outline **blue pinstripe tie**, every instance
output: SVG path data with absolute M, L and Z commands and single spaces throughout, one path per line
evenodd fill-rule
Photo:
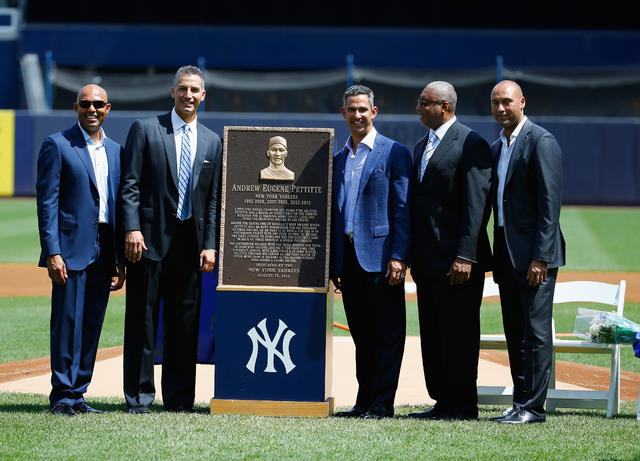
M 429 139 L 425 147 L 421 161 L 420 170 L 420 181 L 422 181 L 428 162 L 439 142 L 439 138 L 435 134 L 433 131 L 430 131 Z
M 180 161 L 178 186 L 179 192 L 179 197 L 177 211 L 177 215 L 179 219 L 184 221 L 190 214 L 190 195 L 191 173 L 191 152 L 189 134 L 189 126 L 185 124 L 183 127 Z

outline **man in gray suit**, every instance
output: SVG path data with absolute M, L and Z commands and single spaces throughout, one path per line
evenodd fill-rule
M 494 216 L 494 279 L 499 285 L 504 328 L 507 341 L 511 372 L 514 385 L 513 406 L 503 415 L 492 419 L 498 422 L 512 424 L 542 422 L 546 420 L 544 407 L 550 375 L 553 348 L 552 325 L 553 297 L 558 267 L 565 265 L 565 243 L 559 224 L 561 204 L 562 163 L 560 147 L 554 137 L 543 128 L 533 123 L 524 115 L 525 99 L 519 84 L 506 80 L 495 85 L 491 94 L 491 104 L 493 116 L 503 129 L 492 147 L 494 162 L 492 197 Z
M 148 413 L 155 396 L 153 368 L 159 307 L 162 300 L 164 331 L 162 390 L 165 410 L 190 411 L 194 401 L 201 284 L 201 272 L 212 272 L 216 263 L 217 233 L 217 194 L 221 168 L 221 141 L 218 135 L 197 121 L 197 108 L 206 95 L 203 73 L 195 66 L 184 66 L 177 71 L 171 91 L 175 106 L 169 113 L 134 122 L 127 137 L 120 193 L 122 225 L 125 236 L 124 251 L 127 262 L 127 291 L 124 348 L 124 393 L 130 413 Z

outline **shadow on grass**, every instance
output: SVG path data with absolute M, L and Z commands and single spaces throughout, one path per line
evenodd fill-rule
M 50 409 L 49 404 L 30 404 L 0 404 L 0 413 L 48 413 Z

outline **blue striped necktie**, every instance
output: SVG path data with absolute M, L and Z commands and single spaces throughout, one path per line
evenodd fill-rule
M 177 211 L 177 215 L 179 219 L 184 221 L 190 214 L 191 164 L 191 152 L 189 134 L 189 126 L 185 124 L 183 128 L 179 172 L 179 178 L 178 183 L 179 195 Z
M 420 181 L 422 181 L 429 160 L 435 149 L 439 143 L 439 139 L 432 130 L 430 131 L 429 138 L 422 156 L 420 168 Z

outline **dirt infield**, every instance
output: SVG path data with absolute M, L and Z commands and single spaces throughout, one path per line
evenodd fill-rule
M 36 263 L 32 264 L 5 263 L 0 265 L 0 297 L 39 296 L 49 296 L 51 292 L 51 283 L 47 275 L 46 269 L 37 267 Z M 625 298 L 626 302 L 640 302 L 640 272 L 573 272 L 560 270 L 557 281 L 568 281 L 585 280 L 598 281 L 617 284 L 621 280 L 627 280 L 627 289 Z M 113 295 L 123 295 L 126 291 L 123 289 L 113 293 Z M 409 300 L 415 296 L 408 295 Z

